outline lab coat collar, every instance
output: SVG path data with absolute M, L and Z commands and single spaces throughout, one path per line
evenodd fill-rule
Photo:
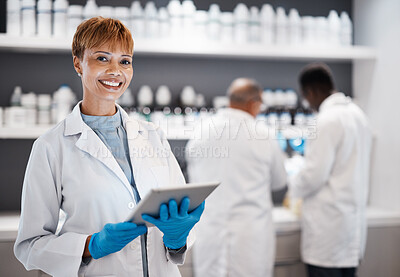
M 65 127 L 64 134 L 65 136 L 80 135 L 75 144 L 79 149 L 87 153 L 104 164 L 121 180 L 133 199 L 135 199 L 131 185 L 126 177 L 126 176 L 110 151 L 97 135 L 82 119 L 80 107 L 81 101 L 74 107 L 72 112 L 67 117 L 65 120 Z M 127 131 L 128 142 L 130 138 L 141 137 L 140 132 L 140 124 L 133 124 L 127 113 L 118 105 L 116 104 L 117 107 L 121 113 L 123 124 Z
M 350 97 L 343 95 L 345 94 L 341 92 L 337 92 L 332 94 L 323 101 L 320 106 L 319 111 L 320 112 L 324 111 L 324 110 L 328 109 L 333 106 L 338 105 L 347 105 L 351 103 L 352 101 Z
M 238 109 L 227 107 L 229 108 L 223 108 L 219 110 L 218 110 L 217 114 L 220 115 L 230 117 L 236 117 L 240 119 L 251 120 L 255 120 L 253 116 L 247 112 Z
M 82 102 L 81 100 L 74 108 L 70 114 L 66 117 L 65 122 L 65 126 L 64 135 L 66 136 L 75 135 L 81 133 L 86 129 L 89 128 L 84 122 L 81 115 L 81 111 L 80 106 Z M 133 120 L 129 116 L 122 107 L 117 104 L 115 104 L 119 111 L 121 115 L 124 128 L 126 129 L 127 122 L 130 126 L 130 130 L 132 133 L 131 135 L 137 134 L 142 132 L 141 126 L 138 124 L 131 124 Z

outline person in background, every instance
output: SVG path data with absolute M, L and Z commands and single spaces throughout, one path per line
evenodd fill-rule
M 364 253 L 366 241 L 366 209 L 368 190 L 371 143 L 371 132 L 367 118 L 360 108 L 352 102 L 351 98 L 335 90 L 332 74 L 327 65 L 318 63 L 307 65 L 301 72 L 299 78 L 302 94 L 314 110 L 318 112 L 315 138 L 307 141 L 304 164 L 300 171 L 289 179 L 289 192 L 290 198 L 303 198 L 301 245 L 302 258 L 307 267 L 309 277 L 333 276 L 338 277 L 350 277 L 356 275 L 356 269 Z
M 190 182 L 204 182 L 217 179 L 223 183 L 207 199 L 207 208 L 202 218 L 202 222 L 196 226 L 196 243 L 193 249 L 194 272 L 196 277 L 204 276 L 211 277 L 238 276 L 267 277 L 273 274 L 275 246 L 275 235 L 272 217 L 272 210 L 271 189 L 280 189 L 286 186 L 286 174 L 283 163 L 283 154 L 277 142 L 269 132 L 263 122 L 257 122 L 255 118 L 259 112 L 262 101 L 261 96 L 261 88 L 253 79 L 240 78 L 233 81 L 228 90 L 230 102 L 229 108 L 222 109 L 208 121 L 202 122 L 194 132 L 194 138 L 187 143 L 186 155 Z
M 120 21 L 108 18 L 96 17 L 83 22 L 78 27 L 73 40 L 72 49 L 74 67 L 81 79 L 83 88 L 83 99 L 65 119 L 34 142 L 24 178 L 21 215 L 17 239 L 14 248 L 15 255 L 28 270 L 39 269 L 55 277 L 90 276 L 171 277 L 180 275 L 177 265 L 184 262 L 186 250 L 193 242 L 189 233 L 200 217 L 204 208 L 204 203 L 188 214 L 189 198 L 184 198 L 179 208 L 174 199 L 160 207 L 160 218 L 146 217 L 157 227 L 147 229 L 145 225 L 138 226 L 134 223 L 125 221 L 133 208 L 153 187 L 185 185 L 185 180 L 163 132 L 151 123 L 131 119 L 125 111 L 114 103 L 128 87 L 133 75 L 132 59 L 133 51 L 133 41 L 131 33 Z M 58 227 L 60 209 L 66 214 L 65 222 Z

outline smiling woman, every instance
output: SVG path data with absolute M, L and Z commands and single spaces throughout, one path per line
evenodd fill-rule
M 148 230 L 145 225 L 138 225 L 125 221 L 133 208 L 153 187 L 185 185 L 184 177 L 162 130 L 150 123 L 132 119 L 115 101 L 122 95 L 131 82 L 133 71 L 132 66 L 133 40 L 130 32 L 120 21 L 108 18 L 94 17 L 78 25 L 72 46 L 74 68 L 81 78 L 83 89 L 83 99 L 65 119 L 35 141 L 26 170 L 23 187 L 21 218 L 14 250 L 16 256 L 28 270 L 39 269 L 53 276 L 104 276 L 171 277 L 180 276 L 177 265 L 184 262 L 186 249 L 193 244 L 191 230 L 204 209 L 204 203 L 189 214 L 187 210 L 189 199 L 179 206 L 174 200 L 163 206 L 164 218 L 154 221 L 160 224 Z M 68 215 L 60 231 L 56 233 L 60 209 Z M 154 155 L 149 156 L 142 149 L 150 149 Z
M 73 61 L 76 72 L 81 76 L 83 88 L 83 99 L 81 107 L 82 114 L 93 115 L 103 116 L 115 114 L 115 102 L 129 86 L 133 75 L 132 63 L 133 47 L 133 41 L 131 33 L 123 24 L 116 20 L 97 17 L 82 23 L 78 28 L 73 40 L 72 47 Z

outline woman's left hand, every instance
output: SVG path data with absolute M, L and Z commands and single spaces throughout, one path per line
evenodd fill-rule
M 181 202 L 179 212 L 178 211 L 178 206 L 175 200 L 169 200 L 168 206 L 165 204 L 161 204 L 160 209 L 160 217 L 157 219 L 149 215 L 145 214 L 142 215 L 143 220 L 147 221 L 151 223 L 157 227 L 164 234 L 163 241 L 165 246 L 171 249 L 179 249 L 186 245 L 186 241 L 190 231 L 193 227 L 199 220 L 204 210 L 205 204 L 204 202 L 201 204 L 194 210 L 190 213 L 188 213 L 189 206 L 190 200 L 187 196 Z

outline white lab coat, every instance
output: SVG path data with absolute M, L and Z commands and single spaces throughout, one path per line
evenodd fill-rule
M 371 131 L 366 117 L 358 106 L 342 93 L 334 93 L 322 102 L 316 123 L 316 137 L 307 140 L 305 155 L 305 164 L 301 171 L 290 179 L 290 192 L 293 197 L 303 198 L 301 247 L 303 262 L 310 264 L 325 267 L 356 267 L 363 255 L 366 241 L 366 210 L 369 176 L 369 167 L 371 144 Z
M 196 277 L 208 276 L 231 277 L 240 276 L 265 277 L 272 276 L 275 248 L 275 235 L 272 218 L 272 213 L 271 189 L 284 188 L 286 181 L 286 175 L 283 164 L 283 156 L 277 142 L 269 133 L 264 122 L 256 122 L 250 114 L 237 109 L 227 108 L 220 111 L 208 121 L 204 122 L 196 129 L 194 138 L 188 142 L 186 154 L 190 181 L 195 182 L 215 180 L 222 181 L 221 185 L 214 191 L 206 201 L 206 207 L 201 222 L 197 225 L 196 234 L 196 243 L 193 248 L 194 273 Z
M 56 277 L 89 276 L 138 276 L 143 277 L 140 237 L 135 239 L 120 251 L 96 260 L 92 259 L 88 265 L 81 264 L 84 247 L 87 236 L 101 230 L 106 223 L 124 222 L 135 205 L 134 195 L 131 186 L 119 165 L 110 152 L 93 130 L 82 121 L 79 103 L 68 117 L 35 141 L 26 170 L 23 187 L 21 216 L 18 234 L 14 250 L 16 256 L 27 269 L 40 269 Z M 142 198 L 154 187 L 185 184 L 184 178 L 163 132 L 150 123 L 130 119 L 126 113 L 118 106 L 122 116 L 127 135 L 132 165 L 137 188 Z M 160 277 L 180 276 L 177 264 L 183 263 L 184 255 L 177 260 L 168 253 L 163 245 L 162 234 L 157 228 L 148 228 L 147 247 L 149 276 Z M 66 212 L 66 220 L 58 235 L 56 232 L 60 209 Z M 192 244 L 192 238 L 188 238 L 188 245 Z

